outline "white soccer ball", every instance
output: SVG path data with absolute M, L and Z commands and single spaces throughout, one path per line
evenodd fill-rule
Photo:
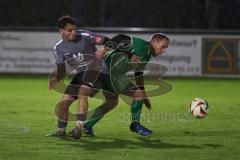
M 196 98 L 191 102 L 190 107 L 190 112 L 194 117 L 199 118 L 203 118 L 207 115 L 209 106 L 206 100 L 204 100 L 200 98 Z

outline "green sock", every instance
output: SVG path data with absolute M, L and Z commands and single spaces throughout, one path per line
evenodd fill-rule
M 104 117 L 99 117 L 97 118 L 92 120 L 88 120 L 90 121 L 85 122 L 84 127 L 91 128 L 100 120 Z
M 135 100 L 134 100 L 131 105 L 131 112 L 132 118 L 132 122 L 140 122 L 140 120 L 142 109 L 143 103 L 139 101 Z
M 89 111 L 87 117 L 88 117 L 87 120 L 89 120 L 85 122 L 84 126 L 88 128 L 92 128 L 96 123 L 104 117 L 104 115 L 114 108 L 114 107 L 111 108 L 106 105 L 106 103 L 104 103 L 93 110 Z

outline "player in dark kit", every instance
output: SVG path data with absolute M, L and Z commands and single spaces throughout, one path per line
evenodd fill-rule
M 95 45 L 102 45 L 109 40 L 107 37 L 100 35 L 88 31 L 76 30 L 77 24 L 75 19 L 69 16 L 64 16 L 59 19 L 58 23 L 59 31 L 62 37 L 60 41 L 58 41 L 54 47 L 54 54 L 56 61 L 57 69 L 49 78 L 48 86 L 50 90 L 54 88 L 55 89 L 58 83 L 62 81 L 66 75 L 66 64 L 68 64 L 72 69 L 76 70 L 77 74 L 73 78 L 70 84 L 64 89 L 64 93 L 61 99 L 57 109 L 58 119 L 58 127 L 57 131 L 50 135 L 61 137 L 66 135 L 66 129 L 68 118 L 68 111 L 71 104 L 79 97 L 79 102 L 78 113 L 82 113 L 87 111 L 87 96 L 79 96 L 81 87 L 91 87 L 95 85 L 101 75 L 107 73 L 107 69 L 105 63 L 101 60 L 96 58 L 95 53 L 97 49 Z M 76 124 L 77 132 L 81 132 L 80 129 L 84 122 L 84 118 L 78 118 Z

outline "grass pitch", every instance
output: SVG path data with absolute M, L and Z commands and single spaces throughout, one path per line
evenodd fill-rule
M 54 113 L 54 107 L 62 94 L 53 91 L 49 92 L 47 88 L 47 76 L 0 75 L 0 124 L 1 128 L 0 133 L 0 160 L 40 160 L 44 159 L 49 160 L 69 159 L 67 160 L 88 159 L 127 159 L 131 160 L 160 159 L 188 160 L 197 159 L 201 160 L 222 159 L 240 159 L 240 131 L 239 127 L 240 121 L 240 80 L 200 79 L 181 79 L 171 78 L 167 80 L 174 85 L 174 90 L 165 95 L 151 98 L 153 111 L 149 112 L 145 107 L 143 116 L 142 123 L 154 131 L 154 134 L 148 137 L 142 137 L 129 131 L 129 118 L 130 108 L 121 100 L 118 107 L 108 114 L 94 127 L 97 136 L 93 138 L 84 136 L 81 140 L 73 141 L 43 136 L 56 129 L 56 117 Z M 189 103 L 196 97 L 204 98 L 209 101 L 210 108 L 208 116 L 203 119 L 194 119 L 188 115 Z M 90 98 L 90 103 L 91 107 L 95 107 L 100 102 Z M 69 122 L 68 131 L 73 127 L 74 122 Z M 71 109 L 72 113 L 77 108 L 75 103 Z

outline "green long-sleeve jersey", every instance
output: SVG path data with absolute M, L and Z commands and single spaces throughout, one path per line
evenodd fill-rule
M 149 42 L 139 38 L 133 37 L 132 38 L 132 47 L 134 51 L 133 54 L 137 56 L 141 62 L 146 63 L 146 65 L 149 61 L 151 57 L 150 51 Z
M 117 47 L 114 49 L 108 52 L 105 61 L 108 67 L 111 79 L 112 82 L 115 89 L 118 93 L 122 91 L 130 81 L 125 74 L 129 71 L 137 68 L 136 64 L 135 66 L 134 66 L 129 59 L 132 55 L 133 54 L 137 56 L 139 60 L 144 64 L 141 65 L 141 70 L 143 69 L 145 65 L 150 61 L 151 55 L 149 51 L 150 50 L 149 46 L 149 42 L 146 41 L 142 39 L 135 37 L 131 37 L 123 35 L 119 35 L 115 37 L 114 36 L 113 41 Z

